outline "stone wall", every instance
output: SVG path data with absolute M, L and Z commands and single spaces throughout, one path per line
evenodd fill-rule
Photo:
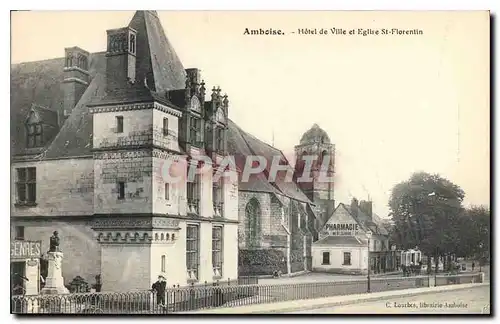
M 238 199 L 239 228 L 239 240 L 238 242 L 241 249 L 246 249 L 247 247 L 246 238 L 248 237 L 247 216 L 245 212 L 248 202 L 253 198 L 257 199 L 261 208 L 260 231 L 260 248 L 287 248 L 287 239 L 288 233 L 283 225 L 288 223 L 289 215 L 287 212 L 283 217 L 281 209 L 281 204 L 274 195 L 267 193 L 259 193 L 240 191 Z M 290 198 L 284 197 L 280 197 L 286 202 L 288 202 Z
M 145 151 L 122 152 L 94 153 L 94 159 L 95 186 L 94 193 L 94 211 L 96 214 L 109 213 L 152 213 L 152 161 L 151 152 Z M 125 196 L 122 200 L 118 198 L 118 182 L 124 182 L 125 188 Z
M 11 214 L 13 217 L 22 216 L 70 216 L 93 215 L 94 183 L 93 161 L 90 157 L 89 159 L 71 159 L 25 162 L 17 162 L 11 168 Z M 16 204 L 17 200 L 17 192 L 16 188 L 17 174 L 16 168 L 36 167 L 36 206 L 19 206 Z

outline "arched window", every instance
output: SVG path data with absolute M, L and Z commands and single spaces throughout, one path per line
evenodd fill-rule
M 261 217 L 261 208 L 259 203 L 256 198 L 252 198 L 247 204 L 245 210 L 246 221 L 248 230 L 247 244 L 248 247 L 255 247 L 259 246 L 260 227 Z
M 327 169 L 327 166 L 323 166 L 323 162 L 328 155 L 328 152 L 325 150 L 321 152 L 319 160 L 320 168 L 323 169 L 323 168 Z

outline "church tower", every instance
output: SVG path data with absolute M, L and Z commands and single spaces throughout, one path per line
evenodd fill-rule
M 327 133 L 315 123 L 309 130 L 304 133 L 300 141 L 300 144 L 295 146 L 295 153 L 296 159 L 294 176 L 299 186 L 308 197 L 317 207 L 317 211 L 321 218 L 321 226 L 333 212 L 335 207 L 334 196 L 334 182 L 331 180 L 334 174 L 335 156 L 335 146 L 331 142 Z M 312 167 L 305 167 L 310 163 Z M 312 160 L 311 156 L 315 157 Z

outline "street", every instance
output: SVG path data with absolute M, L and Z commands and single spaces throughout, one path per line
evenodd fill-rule
M 421 313 L 432 314 L 438 313 L 443 314 L 490 314 L 490 286 L 481 286 L 481 287 L 431 294 L 403 297 L 397 297 L 388 299 L 327 308 L 314 309 L 292 312 L 294 314 L 393 314 Z
M 258 283 L 264 285 L 287 284 L 291 284 L 321 282 L 350 281 L 351 280 L 365 280 L 367 276 L 365 275 L 359 275 L 337 274 L 327 273 L 312 272 L 301 275 L 292 277 L 270 278 L 260 278 Z M 379 275 L 377 276 L 373 275 L 373 278 L 391 277 L 395 277 L 395 275 L 386 274 L 388 275 Z

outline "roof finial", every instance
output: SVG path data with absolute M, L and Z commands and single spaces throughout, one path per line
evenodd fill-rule
M 205 100 L 205 90 L 206 92 L 205 83 L 203 79 L 200 85 L 200 96 L 203 101 Z

